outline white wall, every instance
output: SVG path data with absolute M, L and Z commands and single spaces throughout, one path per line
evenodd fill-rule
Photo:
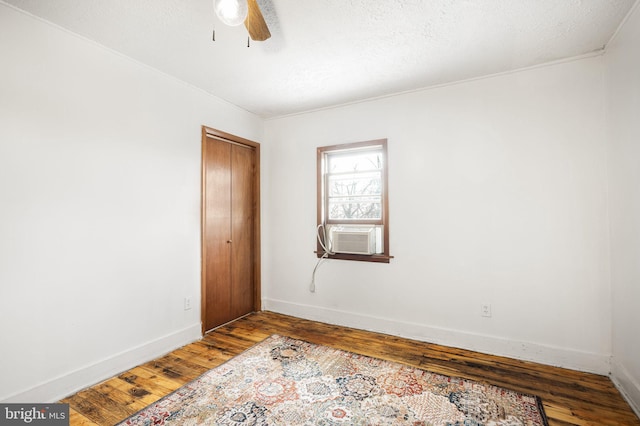
M 640 7 L 636 7 L 609 46 L 605 57 L 607 68 L 607 82 L 609 97 L 609 175 L 611 230 L 611 260 L 613 299 L 613 355 L 612 372 L 613 378 L 632 405 L 636 412 L 640 413 L 640 208 Z
M 208 125 L 254 140 L 261 139 L 263 123 L 259 118 L 164 75 L 0 3 L 0 247 L 0 401 L 49 402 L 199 337 L 200 253 L 199 245 L 200 167 L 200 125 Z M 194 309 L 183 311 L 183 297 L 193 297 Z
M 266 121 L 265 138 L 268 144 L 264 228 L 264 308 L 314 319 L 605 374 L 609 372 L 611 340 L 611 291 L 609 283 L 603 57 L 598 56 L 347 106 Z M 389 154 L 391 254 L 395 256 L 389 265 L 331 260 L 319 267 L 314 295 L 307 290 L 315 263 L 316 161 L 315 150 L 318 146 L 388 137 Z M 480 304 L 491 303 L 494 316 L 484 319 L 480 314 Z

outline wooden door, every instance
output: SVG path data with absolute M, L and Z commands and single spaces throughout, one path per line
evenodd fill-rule
M 202 312 L 203 332 L 260 309 L 259 285 L 259 145 L 210 128 L 203 128 L 203 146 L 202 169 L 203 173 L 202 232 Z
M 253 275 L 253 237 L 254 227 L 253 222 L 255 213 L 253 209 L 253 176 L 255 152 L 251 147 L 233 144 L 231 148 L 231 209 L 232 213 L 230 222 L 232 242 L 228 244 L 231 249 L 231 304 L 230 309 L 231 319 L 237 318 L 253 311 L 254 306 L 253 293 L 254 282 Z

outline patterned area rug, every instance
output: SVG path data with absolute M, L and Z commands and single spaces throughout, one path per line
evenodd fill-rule
M 548 425 L 539 398 L 492 386 L 459 378 L 448 377 L 403 365 L 359 355 L 277 335 L 274 335 L 127 419 L 121 425 L 338 425 L 384 425 L 529 426 Z

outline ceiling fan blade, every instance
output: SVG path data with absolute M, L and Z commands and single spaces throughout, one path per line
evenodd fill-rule
M 256 0 L 247 0 L 248 6 L 248 14 L 244 23 L 252 40 L 257 41 L 264 41 L 271 37 L 270 32 L 258 5 Z

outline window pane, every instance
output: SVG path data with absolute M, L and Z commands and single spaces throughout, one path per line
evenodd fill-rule
M 328 180 L 328 193 L 329 197 L 340 196 L 352 196 L 375 195 L 381 195 L 382 190 L 381 179 L 381 173 L 377 171 L 376 172 L 340 174 L 338 175 L 329 175 Z
M 331 173 L 358 172 L 382 169 L 382 156 L 381 151 L 369 151 L 363 152 L 352 152 L 340 154 L 330 154 L 328 157 L 329 162 L 328 167 L 328 172 Z
M 329 200 L 329 220 L 341 220 L 350 221 L 362 219 L 373 220 L 379 220 L 382 216 L 382 209 L 380 199 L 363 199 L 361 198 L 355 199 L 347 197 L 341 197 L 337 198 L 333 198 Z
M 349 220 L 365 219 L 370 220 L 379 220 L 382 216 L 381 198 L 382 194 L 381 171 L 372 171 L 374 172 L 332 174 L 328 176 L 328 206 L 329 220 L 338 220 L 342 219 Z

